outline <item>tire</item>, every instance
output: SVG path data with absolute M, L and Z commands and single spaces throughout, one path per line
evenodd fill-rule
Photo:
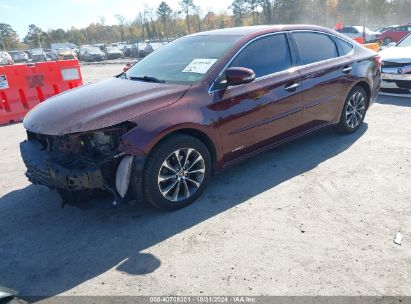
M 349 134 L 353 133 L 359 129 L 363 123 L 365 117 L 369 102 L 369 97 L 365 90 L 360 86 L 355 86 L 350 92 L 347 97 L 342 110 L 340 117 L 340 121 L 338 125 L 338 131 L 344 134 Z
M 394 41 L 389 37 L 388 37 L 384 39 L 384 45 L 388 45 L 390 43 Z
M 180 134 L 168 138 L 158 144 L 149 155 L 143 171 L 143 194 L 145 199 L 152 205 L 160 209 L 169 210 L 176 210 L 187 206 L 195 201 L 203 192 L 211 176 L 212 170 L 212 163 L 210 153 L 204 144 L 196 138 L 184 134 Z M 178 154 L 179 160 L 176 159 Z

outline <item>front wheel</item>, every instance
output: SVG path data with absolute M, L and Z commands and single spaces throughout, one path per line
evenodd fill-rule
M 386 45 L 386 46 L 392 42 L 394 41 L 389 37 L 388 37 L 384 39 L 384 45 Z
M 181 134 L 166 139 L 153 149 L 148 158 L 145 167 L 143 175 L 143 188 L 144 196 L 150 204 L 161 209 L 174 210 L 182 208 L 194 202 L 201 194 L 205 188 L 211 175 L 211 169 L 212 163 L 210 154 L 206 146 L 199 140 L 191 136 Z
M 368 96 L 365 90 L 361 86 L 357 86 L 352 89 L 347 98 L 341 113 L 338 129 L 341 133 L 348 134 L 352 133 L 359 129 L 364 120 L 366 113 L 368 105 Z

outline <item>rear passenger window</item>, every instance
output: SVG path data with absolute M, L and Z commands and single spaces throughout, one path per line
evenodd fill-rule
M 308 32 L 294 32 L 293 35 L 296 42 L 297 46 L 300 56 L 300 61 L 301 65 L 304 65 L 338 57 L 337 47 L 333 40 L 327 35 L 318 33 Z
M 261 38 L 251 43 L 243 49 L 230 65 L 230 67 L 244 67 L 252 69 L 255 73 L 256 77 L 260 77 L 289 69 L 292 65 L 290 52 L 287 40 L 285 34 L 276 34 Z
M 338 49 L 339 56 L 344 56 L 348 54 L 352 51 L 353 47 L 353 45 L 343 40 L 338 38 L 334 38 L 335 41 L 337 45 Z

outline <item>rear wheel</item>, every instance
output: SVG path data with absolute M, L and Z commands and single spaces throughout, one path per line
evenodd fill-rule
M 147 160 L 143 175 L 143 188 L 144 196 L 150 204 L 161 209 L 174 210 L 182 208 L 194 202 L 201 194 L 205 188 L 211 175 L 211 157 L 209 152 L 205 145 L 198 139 L 187 135 L 176 135 L 165 140 L 158 145 L 150 154 Z
M 384 45 L 387 45 L 391 43 L 392 42 L 394 41 L 389 37 L 388 37 L 384 39 Z
M 359 129 L 365 118 L 366 112 L 368 105 L 368 96 L 365 90 L 361 86 L 357 86 L 352 89 L 347 98 L 341 113 L 338 129 L 341 133 L 348 134 L 352 133 Z

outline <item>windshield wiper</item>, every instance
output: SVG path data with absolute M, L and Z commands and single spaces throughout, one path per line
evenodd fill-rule
M 128 78 L 132 80 L 135 80 L 149 82 L 161 83 L 165 83 L 165 81 L 163 80 L 161 80 L 157 78 L 149 76 L 137 77 L 129 76 Z

